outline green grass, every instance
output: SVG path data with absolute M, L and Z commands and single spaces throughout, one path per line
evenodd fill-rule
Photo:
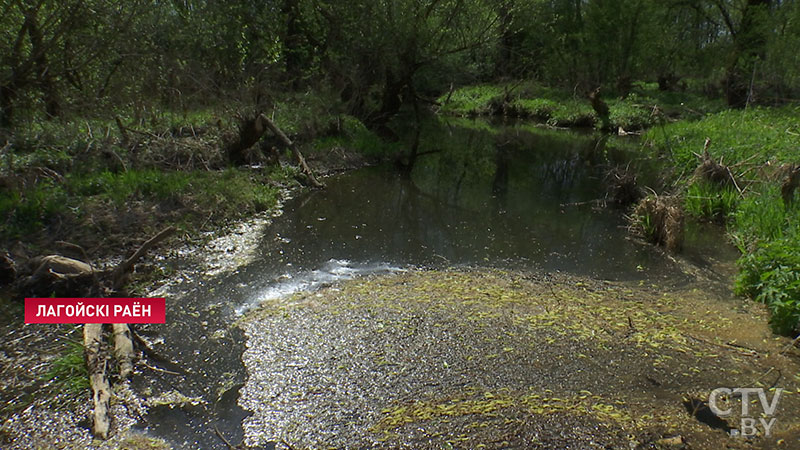
M 674 178 L 679 186 L 686 188 L 685 206 L 691 215 L 702 218 L 727 219 L 729 235 L 743 254 L 738 263 L 740 271 L 736 283 L 736 291 L 766 304 L 772 313 L 771 324 L 776 332 L 789 334 L 800 327 L 800 228 L 800 206 L 798 201 L 785 206 L 780 193 L 782 180 L 777 169 L 783 165 L 800 163 L 800 106 L 788 106 L 777 108 L 755 108 L 723 111 L 694 122 L 683 121 L 652 129 L 645 136 L 645 140 L 671 154 L 675 169 Z M 692 175 L 699 162 L 693 152 L 701 153 L 706 137 L 711 139 L 710 154 L 716 160 L 720 159 L 731 168 L 743 193 L 739 193 L 734 187 L 718 187 L 702 182 L 697 182 Z
M 95 208 L 108 208 L 112 210 L 123 210 L 135 202 L 154 204 L 173 205 L 168 208 L 207 217 L 212 211 L 216 217 L 236 218 L 251 213 L 267 210 L 276 204 L 279 190 L 273 183 L 293 183 L 295 168 L 278 168 L 262 173 L 232 168 L 220 171 L 161 171 L 153 169 L 137 170 L 115 173 L 104 171 L 96 173 L 67 175 L 63 184 L 45 180 L 22 192 L 7 190 L 0 191 L 0 215 L 4 220 L 0 225 L 0 237 L 11 239 L 23 238 L 28 234 L 43 230 L 49 224 L 67 216 L 78 217 L 93 204 Z
M 456 89 L 450 94 L 445 94 L 437 100 L 443 104 L 442 112 L 450 113 L 458 115 L 485 115 L 489 113 L 488 108 L 489 103 L 492 99 L 504 94 L 504 90 L 503 86 L 495 84 L 481 84 L 483 85 L 468 86 Z
M 67 211 L 67 194 L 63 187 L 50 180 L 45 180 L 24 192 L 8 189 L 0 190 L 0 231 L 0 237 L 15 238 L 24 237 L 28 232 L 45 227 L 50 220 Z
M 701 181 L 697 181 L 689 186 L 685 195 L 684 207 L 687 213 L 696 219 L 720 223 L 724 223 L 735 210 L 739 199 L 739 193 L 731 186 L 718 186 L 712 183 Z
M 776 332 L 783 334 L 793 334 L 800 321 L 800 250 L 800 234 L 795 226 L 793 232 L 759 245 L 754 252 L 745 255 L 738 262 L 740 273 L 735 285 L 737 291 L 767 305 L 771 313 L 771 325 Z
M 499 84 L 485 84 L 463 87 L 441 96 L 437 101 L 442 104 L 441 113 L 463 116 L 492 115 L 505 115 L 523 118 L 531 118 L 558 127 L 591 127 L 597 125 L 597 117 L 585 96 L 569 91 L 542 86 L 532 82 L 511 82 Z M 684 92 L 661 92 L 654 84 L 636 83 L 632 92 L 623 100 L 606 94 L 603 98 L 609 106 L 611 127 L 621 127 L 627 131 L 634 131 L 648 128 L 659 123 L 665 116 L 694 118 L 701 117 L 708 112 L 715 112 L 724 108 L 720 100 L 710 100 L 696 94 Z
M 370 130 L 358 119 L 352 116 L 346 115 L 340 115 L 337 119 L 337 128 L 334 134 L 316 138 L 311 144 L 312 151 L 321 151 L 336 147 L 346 148 L 357 152 L 369 157 L 380 157 L 388 155 L 399 150 L 398 145 L 383 140 L 376 134 Z
M 697 160 L 692 152 L 702 153 L 706 136 L 711 139 L 710 153 L 716 159 L 723 158 L 723 163 L 730 165 L 747 159 L 750 165 L 760 165 L 770 161 L 773 165 L 782 162 L 800 162 L 800 154 L 797 150 L 800 145 L 800 106 L 789 106 L 780 108 L 751 108 L 747 110 L 729 110 L 710 115 L 698 121 L 682 121 L 651 129 L 643 137 L 648 142 L 662 147 L 671 152 L 679 175 L 689 175 L 697 165 Z
M 51 364 L 50 368 L 45 375 L 45 379 L 54 383 L 60 388 L 68 391 L 74 393 L 82 392 L 89 389 L 90 385 L 87 370 L 84 359 L 84 349 L 82 343 L 70 341 L 66 347 L 63 354 L 55 359 Z
M 152 169 L 132 170 L 119 173 L 113 173 L 107 170 L 99 173 L 92 173 L 68 177 L 68 189 L 76 195 L 83 197 L 100 196 L 106 197 L 118 206 L 122 206 L 127 201 L 140 199 L 171 200 L 185 191 L 192 178 L 192 174 L 188 172 L 168 172 Z

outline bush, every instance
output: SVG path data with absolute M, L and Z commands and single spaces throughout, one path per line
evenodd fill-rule
M 750 296 L 754 299 L 767 305 L 771 313 L 770 323 L 775 333 L 788 334 L 798 330 L 800 323 L 800 251 L 800 241 L 797 234 L 766 243 L 752 253 L 746 255 L 739 260 L 740 273 L 736 283 L 736 289 L 738 293 Z

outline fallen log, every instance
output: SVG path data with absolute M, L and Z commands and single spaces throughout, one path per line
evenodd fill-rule
M 60 296 L 69 297 L 83 297 L 90 296 L 103 297 L 118 291 L 124 286 L 127 276 L 133 271 L 134 265 L 147 251 L 176 231 L 174 227 L 168 227 L 157 234 L 144 243 L 128 258 L 115 267 L 101 270 L 97 270 L 89 263 L 60 255 L 49 255 L 31 258 L 27 264 L 29 276 L 19 277 L 19 286 L 23 292 L 41 296 L 48 296 L 54 293 Z
M 134 353 L 131 332 L 128 324 L 122 323 L 112 324 L 114 348 L 114 356 L 117 362 L 121 379 L 129 379 L 133 371 L 133 366 L 132 362 Z
M 276 135 L 285 145 L 291 149 L 295 158 L 296 162 L 300 167 L 303 174 L 307 176 L 313 187 L 320 188 L 324 188 L 324 184 L 317 180 L 312 170 L 308 166 L 302 154 L 297 147 L 267 116 L 262 113 L 258 116 L 257 121 L 262 123 Z
M 60 255 L 53 255 L 31 258 L 27 264 L 29 276 L 19 277 L 18 284 L 25 292 L 38 293 L 43 296 L 54 293 L 64 297 L 104 297 L 123 288 L 127 276 L 133 271 L 135 263 L 149 250 L 174 232 L 176 228 L 168 227 L 146 241 L 129 257 L 114 267 L 98 270 L 89 263 Z M 92 432 L 99 438 L 107 440 L 110 428 L 109 402 L 111 394 L 111 385 L 107 374 L 110 355 L 106 339 L 103 335 L 103 324 L 84 324 L 84 355 L 92 392 L 93 403 L 92 416 Z M 133 337 L 129 324 L 112 324 L 113 356 L 118 364 L 120 380 L 126 380 L 132 375 L 134 352 Z M 85 259 L 89 259 L 82 248 L 73 244 L 61 243 L 62 245 L 80 251 Z
M 107 439 L 110 427 L 109 406 L 111 391 L 109 382 L 106 373 L 108 358 L 103 344 L 102 331 L 102 324 L 84 324 L 84 354 L 89 376 L 93 400 L 92 420 L 93 419 L 92 431 L 95 436 L 101 439 Z

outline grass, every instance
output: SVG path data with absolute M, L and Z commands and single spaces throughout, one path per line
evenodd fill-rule
M 682 121 L 652 129 L 645 134 L 645 141 L 670 154 L 675 167 L 673 176 L 678 186 L 685 190 L 685 208 L 692 216 L 726 222 L 730 236 L 742 253 L 736 285 L 737 292 L 766 304 L 772 312 L 771 322 L 775 331 L 784 334 L 795 332 L 800 326 L 800 259 L 796 255 L 800 255 L 800 206 L 796 200 L 787 206 L 781 197 L 780 188 L 784 176 L 779 168 L 800 163 L 800 121 L 800 106 L 787 106 L 775 108 L 755 108 L 723 111 L 694 122 Z M 722 160 L 736 177 L 741 193 L 734 187 L 721 187 L 697 180 L 692 175 L 699 162 L 695 154 L 702 152 L 706 137 L 711 140 L 710 153 L 715 160 Z
M 699 180 L 689 185 L 685 197 L 684 207 L 687 213 L 696 219 L 724 224 L 735 210 L 739 199 L 739 193 L 731 186 L 718 186 L 712 183 L 705 181 Z
M 679 176 L 687 176 L 697 167 L 697 159 L 692 152 L 701 153 L 703 149 L 705 138 L 711 138 L 710 154 L 716 159 L 722 158 L 724 163 L 729 165 L 746 160 L 751 166 L 764 164 L 769 161 L 773 165 L 783 163 L 800 162 L 800 153 L 796 151 L 800 143 L 800 107 L 793 106 L 778 108 L 751 108 L 747 110 L 728 110 L 709 115 L 698 121 L 680 121 L 649 130 L 644 136 L 645 141 L 662 147 L 671 153 Z
M 63 354 L 53 361 L 49 370 L 45 375 L 45 379 L 54 382 L 58 388 L 67 390 L 73 393 L 83 392 L 90 388 L 88 373 L 84 360 L 84 349 L 82 344 L 78 342 L 70 341 L 66 347 Z
M 312 151 L 323 151 L 327 149 L 338 147 L 341 148 L 347 148 L 368 157 L 382 157 L 398 151 L 403 147 L 399 144 L 387 142 L 370 130 L 358 119 L 352 116 L 346 115 L 341 115 L 336 117 L 335 122 L 335 133 L 329 133 L 324 136 L 317 137 L 311 144 Z
M 80 174 L 68 174 L 62 183 L 46 180 L 35 184 L 29 189 L 21 191 L 4 190 L 0 195 L 0 216 L 5 218 L 0 229 L 0 237 L 7 239 L 19 239 L 43 230 L 49 226 L 63 220 L 80 221 L 98 210 L 123 211 L 130 209 L 137 204 L 161 205 L 162 209 L 174 212 L 184 212 L 182 225 L 190 229 L 200 225 L 199 221 L 212 213 L 217 217 L 234 218 L 269 209 L 276 204 L 278 196 L 277 183 L 291 182 L 293 168 L 276 168 L 263 173 L 231 168 L 219 171 L 161 171 L 153 169 L 133 170 L 117 173 L 106 170 L 98 173 Z
M 38 121 L 22 124 L 7 134 L 8 144 L 0 154 L 0 184 L 8 188 L 0 190 L 0 241 L 28 240 L 45 231 L 52 232 L 54 227 L 77 227 L 99 215 L 119 214 L 139 208 L 141 214 L 150 209 L 157 217 L 142 224 L 145 229 L 154 222 L 171 221 L 190 230 L 214 217 L 214 221 L 236 218 L 268 209 L 276 203 L 280 186 L 294 185 L 298 170 L 292 167 L 270 167 L 258 170 L 227 167 L 224 144 L 237 131 L 232 113 L 221 114 L 210 109 L 176 112 L 152 109 L 145 113 L 119 112 L 122 122 L 130 129 L 124 137 L 114 118 Z M 276 103 L 273 113 L 276 122 L 308 153 L 322 152 L 335 146 L 348 148 L 369 156 L 382 156 L 392 149 L 357 119 L 330 110 L 323 99 L 312 96 L 298 96 Z

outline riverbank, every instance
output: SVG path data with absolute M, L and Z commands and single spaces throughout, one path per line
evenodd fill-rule
M 682 208 L 692 220 L 714 222 L 726 226 L 731 240 L 743 254 L 739 261 L 740 272 L 735 282 L 737 292 L 769 306 L 772 313 L 770 321 L 775 332 L 796 335 L 800 330 L 800 260 L 797 256 L 800 248 L 800 210 L 796 199 L 800 190 L 800 158 L 795 150 L 800 144 L 800 129 L 797 124 L 798 110 L 796 106 L 770 107 L 752 107 L 742 110 L 726 110 L 721 100 L 711 100 L 695 93 L 658 90 L 658 85 L 638 82 L 624 98 L 607 98 L 610 128 L 618 133 L 641 132 L 646 150 L 669 161 L 670 169 L 663 174 L 664 190 L 651 186 L 660 195 L 677 195 Z M 441 114 L 462 116 L 501 116 L 533 120 L 555 127 L 598 127 L 599 120 L 588 99 L 581 95 L 543 86 L 530 82 L 517 81 L 460 87 L 438 98 Z M 651 218 L 634 218 L 648 224 Z M 708 148 L 707 159 L 703 157 L 704 148 Z
M 611 165 L 634 167 L 641 154 L 603 145 L 603 137 L 530 127 L 505 126 L 489 131 L 487 123 L 460 127 L 461 119 L 425 128 L 428 139 L 419 146 L 421 157 L 409 181 L 390 168 L 353 172 L 331 182 L 328 190 L 313 192 L 294 203 L 295 221 L 279 221 L 266 232 L 272 213 L 265 212 L 238 224 L 223 235 L 200 233 L 186 245 L 170 245 L 161 256 L 182 261 L 183 269 L 160 270 L 161 262 L 142 266 L 164 284 L 141 278 L 142 294 L 155 293 L 169 297 L 170 323 L 149 333 L 155 339 L 163 338 L 178 345 L 158 346 L 173 359 L 193 368 L 196 354 L 215 362 L 181 381 L 172 400 L 159 399 L 175 382 L 171 375 L 160 375 L 147 367 L 148 394 L 162 410 L 175 406 L 154 420 L 149 431 L 165 423 L 155 435 L 173 438 L 205 432 L 204 445 L 220 444 L 213 427 L 219 424 L 225 436 L 239 442 L 242 422 L 232 414 L 244 376 L 238 374 L 245 340 L 241 330 L 230 326 L 231 308 L 246 310 L 266 292 L 280 291 L 283 281 L 305 290 L 328 283 L 326 275 L 358 273 L 364 261 L 397 262 L 383 253 L 390 249 L 409 258 L 411 264 L 431 265 L 467 263 L 485 265 L 523 263 L 528 272 L 546 273 L 563 266 L 595 275 L 574 278 L 576 283 L 589 284 L 635 273 L 637 278 L 659 286 L 650 288 L 669 295 L 693 280 L 712 281 L 699 274 L 715 257 L 709 254 L 691 262 L 667 257 L 649 246 L 627 241 L 618 212 L 594 211 L 595 200 L 604 195 L 603 176 Z M 81 350 L 70 349 L 69 329 L 58 329 L 47 353 L 16 367 L 35 367 L 22 390 L 44 385 L 63 390 L 62 380 L 80 380 Z M 37 404 L 4 428 L 5 435 L 32 434 L 31 428 L 19 424 L 39 423 L 32 413 L 45 410 L 42 420 L 55 417 L 74 428 L 85 413 L 86 390 L 75 389 L 69 403 L 64 396 L 56 397 L 64 409 L 50 416 L 52 398 L 42 389 Z M 329 161 L 345 160 L 350 153 L 354 166 L 370 161 L 370 155 L 343 151 L 344 143 L 357 137 L 374 148 L 379 141 L 362 127 L 341 124 L 342 128 L 356 131 L 323 137 L 311 142 L 306 153 L 319 171 Z M 684 313 L 705 307 L 700 298 L 679 304 Z M 548 288 L 557 290 L 570 281 L 551 274 Z M 122 415 L 129 414 L 136 403 L 127 398 L 119 405 Z M 79 436 L 64 432 L 79 442 L 91 442 L 87 430 L 78 429 Z M 51 367 L 63 368 L 56 380 L 43 377 Z M 553 264 L 544 270 L 532 268 L 530 261 Z M 395 240 L 389 229 L 411 234 Z M 767 321 L 762 309 L 752 320 Z M 193 406 L 194 399 L 204 399 L 208 403 Z M 705 274 L 718 281 L 713 269 Z M 42 429 L 59 430 L 56 426 L 42 425 Z M 161 385 L 149 380 L 163 376 Z M 707 294 L 709 285 L 696 288 Z M 252 167 L 229 170 L 258 171 Z M 4 367 L 15 367 L 12 357 Z M 182 436 L 169 426 L 181 427 Z M 49 342 L 47 336 L 32 342 Z M 239 266 L 250 274 L 236 273 Z M 346 206 L 352 214 L 340 214 Z M 697 269 L 685 271 L 681 264 Z M 452 323 L 454 330 L 464 325 Z
M 45 254 L 62 254 L 101 265 L 112 264 L 160 229 L 174 225 L 180 231 L 139 263 L 124 292 L 132 296 L 169 296 L 173 288 L 227 274 L 250 262 L 264 230 L 281 211 L 280 205 L 302 187 L 298 171 L 290 164 L 288 154 L 280 155 L 284 164 L 268 164 L 257 151 L 253 164 L 233 168 L 225 163 L 224 143 L 235 131 L 234 123 L 223 124 L 206 112 L 188 122 L 168 117 L 161 123 L 121 128 L 112 123 L 88 122 L 37 123 L 10 136 L 3 150 L 2 161 L 0 204 L 3 220 L 0 230 L 0 250 L 8 250 L 20 269 L 29 257 Z M 115 437 L 104 443 L 94 442 L 88 430 L 80 425 L 88 415 L 90 402 L 79 327 L 30 325 L 21 327 L 22 304 L 17 294 L 5 289 L 0 299 L 3 316 L 0 326 L 7 339 L 1 348 L 0 375 L 5 381 L 0 392 L 1 411 L 0 444 L 34 448 L 63 442 L 71 446 L 102 448 L 168 448 L 166 442 L 129 430 L 151 407 L 124 384 L 112 403 Z M 362 126 L 352 131 L 347 125 L 304 142 L 303 148 L 310 166 L 321 176 L 372 164 L 378 157 L 369 146 L 371 134 Z M 155 398 L 155 405 L 181 405 L 181 400 Z M 61 240 L 81 247 L 83 251 L 61 245 Z M 20 440 L 19 436 L 39 436 L 32 441 Z
M 682 121 L 651 129 L 644 135 L 645 145 L 653 147 L 674 163 L 670 177 L 674 192 L 681 196 L 684 208 L 695 220 L 716 222 L 726 226 L 730 240 L 738 247 L 742 255 L 738 263 L 740 272 L 736 280 L 736 292 L 768 305 L 772 313 L 770 321 L 776 332 L 795 335 L 800 331 L 800 251 L 800 208 L 797 169 L 800 165 L 800 156 L 796 150 L 800 145 L 800 126 L 797 121 L 800 111 L 796 105 L 776 108 L 755 107 L 744 110 L 728 110 L 691 122 Z
M 598 125 L 598 117 L 585 94 L 543 86 L 534 82 L 517 81 L 513 82 L 484 84 L 457 88 L 437 98 L 441 113 L 466 117 L 487 116 L 501 116 L 534 120 L 555 127 L 594 127 Z M 712 100 L 700 95 L 688 92 L 660 91 L 655 83 L 636 82 L 624 98 L 610 94 L 601 94 L 609 109 L 609 125 L 615 132 L 621 128 L 626 132 L 639 131 L 660 124 L 679 119 L 695 119 L 703 117 L 707 113 L 721 111 L 725 105 L 719 100 Z

